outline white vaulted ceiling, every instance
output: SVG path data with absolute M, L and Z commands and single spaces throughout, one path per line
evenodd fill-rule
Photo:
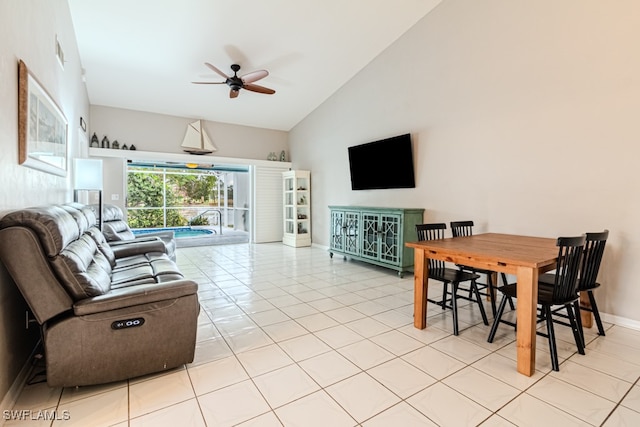
M 438 4 L 440 0 L 135 0 L 68 0 L 91 104 L 288 131 L 323 102 Z M 230 65 L 237 62 L 242 68 L 238 75 L 261 69 L 269 70 L 270 75 L 255 83 L 277 90 L 272 96 L 242 90 L 236 99 L 229 99 L 229 88 L 225 85 L 193 85 L 192 81 L 222 81 L 221 77 L 204 66 L 207 61 L 232 76 Z

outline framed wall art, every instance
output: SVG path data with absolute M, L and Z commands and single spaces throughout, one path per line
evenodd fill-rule
M 18 83 L 19 97 L 18 128 L 19 150 L 19 164 L 46 172 L 61 176 L 66 176 L 68 167 L 67 163 L 68 135 L 68 123 L 62 111 L 47 92 L 30 72 L 24 62 L 20 59 L 18 69 L 19 79 Z

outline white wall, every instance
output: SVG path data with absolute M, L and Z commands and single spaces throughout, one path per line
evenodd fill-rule
M 81 154 L 79 143 L 79 121 L 81 116 L 88 122 L 88 100 L 85 87 L 81 79 L 81 68 L 67 0 L 1 0 L 0 5 L 0 75 L 2 79 L 0 86 L 0 217 L 7 211 L 21 207 L 71 201 L 72 195 L 70 187 L 71 173 L 66 177 L 60 177 L 18 165 L 18 87 L 17 64 L 21 58 L 33 74 L 61 108 L 69 124 L 69 143 L 68 162 Z M 25 315 L 26 305 L 4 267 L 0 262 L 0 400 L 6 397 L 11 386 L 35 345 L 38 334 L 37 325 L 31 325 L 30 330 L 25 330 Z M 63 70 L 54 54 L 56 35 L 64 51 L 66 63 Z
M 91 118 L 90 135 L 96 134 L 101 142 L 105 134 L 112 143 L 116 139 L 120 146 L 134 144 L 138 150 L 147 151 L 185 154 L 180 147 L 187 127 L 194 119 L 101 106 L 91 105 Z M 288 132 L 216 122 L 203 121 L 203 126 L 217 149 L 212 155 L 216 156 L 266 160 L 270 152 L 275 152 L 279 155 L 282 150 L 288 151 L 287 141 L 288 137 Z
M 581 0 L 515 2 L 507 0 L 446 0 L 290 132 L 290 147 L 294 168 L 312 170 L 313 241 L 328 246 L 328 204 L 352 204 L 427 208 L 426 222 L 474 219 L 477 230 L 557 237 L 608 228 L 611 232 L 600 277 L 605 287 L 597 293 L 601 311 L 639 323 L 640 270 L 640 196 L 636 165 L 639 153 L 640 71 L 640 3 L 632 0 L 609 2 Z M 408 132 L 413 135 L 417 185 L 415 189 L 350 191 L 347 146 Z M 384 158 L 371 165 L 384 172 Z

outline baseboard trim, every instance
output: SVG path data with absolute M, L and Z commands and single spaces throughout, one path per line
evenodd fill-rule
M 610 323 L 619 326 L 640 331 L 640 321 L 638 321 L 622 317 L 601 312 L 600 315 L 603 322 Z

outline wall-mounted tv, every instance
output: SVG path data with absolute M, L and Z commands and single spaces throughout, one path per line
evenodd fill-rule
M 405 134 L 360 145 L 348 147 L 351 183 L 352 190 L 405 188 L 415 188 L 414 170 L 411 138 L 410 134 Z

